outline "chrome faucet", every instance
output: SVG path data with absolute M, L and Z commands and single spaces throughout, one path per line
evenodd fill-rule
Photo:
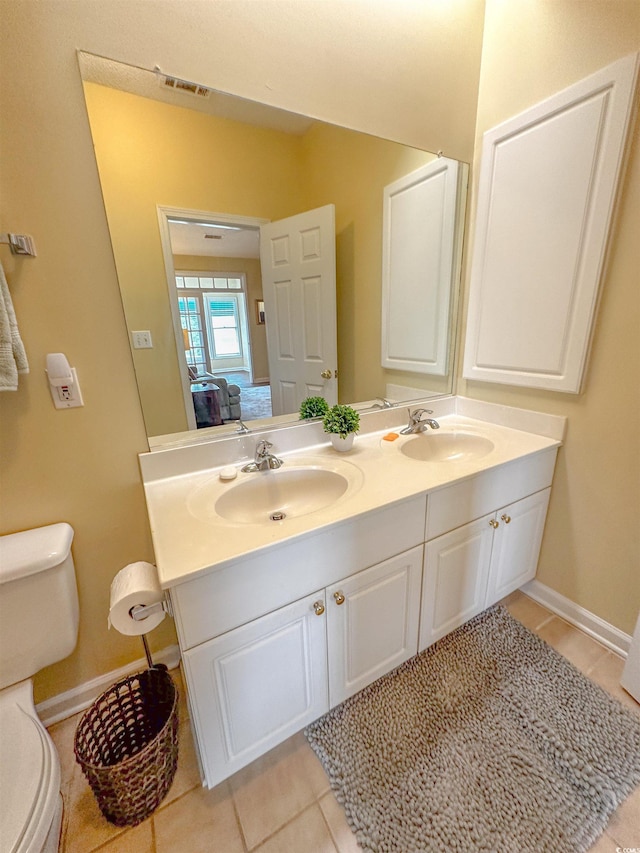
M 235 429 L 235 433 L 242 434 L 247 434 L 251 431 L 250 430 L 244 423 L 240 417 L 238 420 L 238 425 L 236 431 Z
M 440 425 L 436 420 L 429 418 L 422 419 L 422 415 L 434 413 L 433 411 L 421 408 L 412 411 L 408 408 L 409 418 L 409 422 L 406 427 L 400 430 L 400 434 L 413 434 L 425 431 L 429 426 L 433 429 L 439 429 Z
M 274 445 L 267 440 L 259 440 L 256 446 L 254 461 L 247 464 L 241 468 L 241 472 L 247 472 L 266 471 L 272 469 L 279 469 L 282 465 L 284 461 L 269 452 Z
M 377 397 L 376 400 L 372 406 L 372 408 L 376 408 L 387 409 L 394 407 L 394 403 L 387 399 L 383 397 Z

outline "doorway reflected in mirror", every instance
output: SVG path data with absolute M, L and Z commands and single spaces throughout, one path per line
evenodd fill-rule
M 271 396 L 271 389 L 268 382 L 259 383 L 252 383 L 249 374 L 245 371 L 224 374 L 227 381 L 240 387 L 241 414 L 242 420 L 254 420 L 272 417 Z

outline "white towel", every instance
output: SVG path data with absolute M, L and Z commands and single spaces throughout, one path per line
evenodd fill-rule
M 2 265 L 0 263 L 0 391 L 11 390 L 18 390 L 18 373 L 29 373 L 29 368 L 26 353 L 20 335 L 13 305 Z

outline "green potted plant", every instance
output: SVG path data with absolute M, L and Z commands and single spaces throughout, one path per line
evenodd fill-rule
M 300 419 L 308 419 L 324 417 L 329 411 L 329 406 L 327 402 L 323 397 L 317 396 L 311 396 L 302 401 L 299 412 Z
M 325 415 L 323 419 L 323 428 L 325 432 L 329 434 L 334 448 L 340 451 L 346 451 L 350 450 L 353 444 L 354 434 L 358 431 L 360 419 L 358 413 L 349 405 L 336 404 Z

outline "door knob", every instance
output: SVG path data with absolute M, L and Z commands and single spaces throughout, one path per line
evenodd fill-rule
M 325 379 L 331 379 L 332 374 L 330 369 L 326 369 L 321 372 L 321 377 Z
M 510 516 L 506 514 L 502 514 L 501 516 L 501 520 L 505 522 L 505 524 L 507 524 L 511 522 L 511 518 Z
M 325 610 L 325 609 L 324 605 L 322 601 L 316 601 L 313 605 L 315 615 L 319 616 L 323 614 Z
M 335 600 L 337 605 L 341 605 L 345 602 L 345 598 L 344 594 L 340 591 L 336 591 L 333 596 Z
M 490 526 L 495 529 L 499 527 L 499 523 L 498 521 L 494 519 L 490 519 L 489 522 Z

